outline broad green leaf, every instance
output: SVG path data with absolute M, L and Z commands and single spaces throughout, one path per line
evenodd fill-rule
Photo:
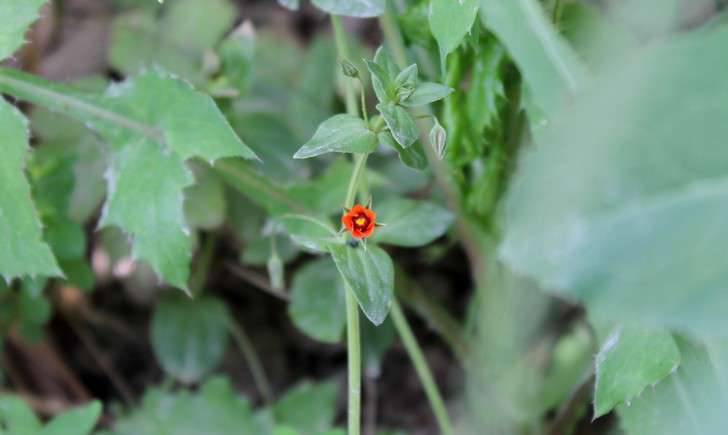
M 210 97 L 197 92 L 188 84 L 161 71 L 148 72 L 110 88 L 105 96 L 100 97 L 88 94 L 23 73 L 10 70 L 0 70 L 0 90 L 73 117 L 96 129 L 111 147 L 110 167 L 107 173 L 109 193 L 100 225 L 117 224 L 134 239 L 134 257 L 147 261 L 162 279 L 180 288 L 185 289 L 189 272 L 190 240 L 183 213 L 183 189 L 192 183 L 192 177 L 184 161 L 195 156 L 212 163 L 220 157 L 233 156 L 254 158 L 255 154 L 240 141 Z
M 113 21 L 109 45 L 109 59 L 110 65 L 126 75 L 132 75 L 151 67 L 160 66 L 198 84 L 202 84 L 206 78 L 203 69 L 203 53 L 216 45 L 235 20 L 237 12 L 232 4 L 227 0 L 210 0 L 206 3 L 205 12 L 200 14 L 199 2 L 195 0 L 174 0 L 166 3 L 164 13 L 160 14 L 155 11 L 147 9 L 132 10 L 118 15 Z M 195 37 L 190 37 L 189 30 L 195 28 Z
M 39 10 L 46 0 L 4 0 L 0 4 L 0 60 L 3 60 L 11 56 L 25 41 L 25 34 L 29 27 L 39 16 Z
M 428 167 L 428 161 L 421 142 L 417 141 L 409 147 L 404 148 L 397 142 L 389 131 L 384 131 L 379 133 L 378 138 L 380 143 L 388 146 L 394 149 L 398 154 L 401 162 L 405 165 L 411 168 L 422 170 Z
M 254 419 L 251 405 L 248 400 L 237 394 L 226 378 L 212 378 L 194 392 L 183 390 L 171 392 L 155 388 L 147 390 L 139 407 L 115 420 L 111 431 L 111 435 L 202 435 L 226 435 L 259 434 Z
M 617 407 L 621 425 L 627 435 L 652 435 L 719 434 L 725 432 L 725 406 L 728 395 L 728 355 L 726 342 L 716 342 L 707 348 L 690 343 L 683 339 L 677 339 L 682 361 L 677 371 L 661 382 L 654 388 L 648 388 L 638 398 Z
M 650 329 L 677 329 L 703 337 L 726 337 L 725 313 L 728 308 L 728 294 L 723 290 L 727 275 L 722 259 L 728 236 L 719 219 L 727 213 L 728 183 L 726 176 L 728 149 L 723 145 L 728 134 L 728 86 L 719 72 L 728 61 L 721 53 L 728 42 L 728 31 L 699 32 L 675 38 L 637 52 L 604 75 L 541 133 L 539 144 L 523 157 L 505 204 L 506 233 L 499 253 L 514 269 L 537 278 L 545 287 L 565 297 L 582 301 L 595 313 L 609 321 L 628 324 L 638 322 Z
M 404 148 L 410 147 L 418 138 L 418 130 L 415 121 L 404 107 L 391 103 L 381 103 L 376 106 L 395 140 Z
M 276 423 L 292 427 L 304 434 L 317 434 L 329 430 L 333 423 L 336 412 L 336 406 L 339 387 L 333 382 L 313 383 L 305 380 L 292 388 L 272 406 Z
M 441 63 L 444 67 L 446 56 L 457 48 L 460 44 L 465 36 L 470 32 L 478 12 L 478 0 L 431 0 L 429 14 L 429 23 L 432 34 L 438 43 L 441 60 Z
M 621 403 L 630 403 L 634 398 L 639 396 L 646 387 L 654 386 L 675 371 L 680 363 L 680 354 L 674 339 L 668 332 L 654 332 L 633 328 L 624 328 L 618 327 L 606 340 L 596 357 L 596 379 L 594 395 L 594 419 L 604 415 Z
M 37 435 L 89 435 L 96 425 L 101 415 L 102 407 L 100 401 L 95 401 L 87 405 L 70 410 L 53 418 Z
M 418 83 L 413 93 L 406 98 L 400 101 L 400 104 L 407 107 L 413 107 L 426 105 L 444 98 L 453 92 L 453 89 L 447 86 L 432 82 L 423 82 Z
M 311 0 L 317 7 L 330 14 L 363 18 L 374 17 L 378 16 L 384 13 L 386 4 L 386 0 Z
M 30 187 L 24 173 L 25 163 L 29 140 L 27 121 L 20 112 L 0 97 L 0 142 L 3 148 L 3 157 L 0 161 L 0 247 L 0 273 L 6 281 L 16 277 L 44 275 L 55 276 L 62 274 L 49 247 L 42 239 L 41 224 L 31 197 Z
M 537 105 L 549 115 L 562 107 L 566 98 L 579 92 L 583 86 L 586 72 L 576 55 L 557 33 L 546 17 L 539 2 L 535 0 L 481 0 L 481 17 L 485 26 L 496 34 L 518 66 L 532 92 Z
M 394 272 L 392 260 L 386 252 L 375 245 L 370 244 L 365 248 L 361 245 L 355 248 L 347 245 L 330 244 L 329 248 L 335 263 L 340 273 L 355 295 L 362 310 L 369 320 L 376 325 L 380 325 L 387 317 L 393 296 Z
M 290 293 L 291 299 L 288 308 L 289 315 L 296 326 L 310 336 L 318 340 L 326 342 L 337 343 L 341 341 L 346 321 L 345 293 L 346 289 L 333 262 L 327 258 L 321 258 L 305 265 L 294 275 Z
M 375 229 L 372 239 L 380 243 L 411 247 L 423 246 L 443 235 L 453 223 L 454 215 L 446 208 L 430 202 L 407 199 L 393 199 L 375 205 L 374 209 L 377 213 L 377 221 L 385 225 Z
M 41 429 L 41 424 L 30 408 L 21 397 L 10 395 L 2 395 L 0 398 L 0 430 L 8 430 L 7 435 L 15 434 L 22 435 L 36 435 Z
M 299 159 L 308 158 L 331 152 L 356 153 L 371 153 L 376 149 L 377 141 L 376 136 L 361 119 L 351 115 L 339 114 L 328 119 L 319 126 L 312 139 L 307 142 L 294 154 L 294 158 Z
M 270 236 L 261 236 L 243 246 L 240 258 L 241 263 L 258 266 L 266 265 L 266 263 L 272 254 L 272 246 Z M 283 237 L 276 235 L 276 249 L 281 260 L 286 263 L 297 257 L 300 253 L 298 246 L 293 243 L 289 238 Z
M 197 382 L 215 368 L 221 361 L 227 346 L 229 337 L 227 328 L 228 312 L 223 302 L 209 297 L 204 297 L 193 300 L 179 297 L 175 297 L 160 302 L 153 316 L 150 334 L 152 346 L 157 359 L 168 374 L 185 383 Z
M 340 237 L 334 229 L 328 223 L 305 215 L 289 214 L 285 214 L 275 218 L 275 222 L 280 228 L 284 232 L 290 237 L 293 242 L 309 250 L 316 252 L 326 252 L 329 243 L 337 243 Z
M 387 50 L 384 46 L 377 47 L 377 49 L 373 58 L 373 62 L 381 68 L 382 68 L 381 73 L 390 80 L 393 81 L 395 77 L 399 74 L 399 70 L 394 63 L 391 58 Z
M 370 73 L 372 87 L 378 100 L 383 103 L 387 103 L 392 102 L 395 98 L 395 90 L 393 74 L 384 66 L 389 64 L 389 60 L 381 60 L 377 62 L 375 57 L 375 61 L 364 60 Z M 381 54 L 379 59 L 387 59 L 386 54 Z M 382 48 L 376 53 L 383 53 Z

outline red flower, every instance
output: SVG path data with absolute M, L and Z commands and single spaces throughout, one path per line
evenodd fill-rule
M 368 208 L 364 206 L 357 204 L 342 216 L 341 221 L 345 228 L 349 230 L 354 238 L 361 239 L 369 237 L 373 232 L 376 225 L 376 213 Z

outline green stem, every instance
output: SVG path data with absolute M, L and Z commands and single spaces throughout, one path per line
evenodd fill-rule
M 250 339 L 241 325 L 233 319 L 229 318 L 228 327 L 249 368 L 254 381 L 263 398 L 266 405 L 271 406 L 274 402 L 274 397 L 271 386 L 259 357 Z
M 444 435 L 453 435 L 452 425 L 443 400 L 422 352 L 416 340 L 401 308 L 395 298 L 392 304 L 391 309 L 391 317 L 402 341 L 411 359 L 422 384 L 431 406 L 441 432 Z
M 208 273 L 213 259 L 215 248 L 215 234 L 209 234 L 203 245 L 192 275 L 189 282 L 190 293 L 193 297 L 199 295 L 203 288 L 207 279 Z
M 349 285 L 345 283 L 346 291 L 347 338 L 348 372 L 348 435 L 359 435 L 361 423 L 361 347 L 358 305 L 352 290 Z M 358 154 L 355 158 L 355 165 L 350 179 L 344 204 L 345 209 L 353 206 L 359 181 L 367 160 L 368 154 Z M 334 29 L 337 51 L 340 58 L 346 59 L 350 57 L 347 39 L 339 16 L 331 15 L 331 21 Z M 355 91 L 351 78 L 345 78 L 346 103 L 347 111 L 350 115 L 357 116 L 357 105 Z

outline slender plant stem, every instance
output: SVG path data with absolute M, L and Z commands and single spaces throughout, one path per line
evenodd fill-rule
M 444 435 L 453 435 L 452 425 L 443 400 L 422 352 L 415 338 L 403 312 L 397 301 L 394 299 L 391 309 L 391 317 L 402 341 L 411 359 L 422 384 L 431 406 L 441 432 Z
M 215 235 L 211 233 L 204 242 L 189 283 L 189 287 L 190 295 L 194 297 L 200 294 L 204 287 L 213 258 L 215 249 L 216 239 Z
M 348 374 L 348 435 L 359 435 L 361 424 L 361 349 L 358 305 L 352 290 L 347 283 L 346 285 L 347 338 Z M 350 179 L 344 204 L 345 209 L 353 206 L 359 180 L 367 161 L 368 154 L 357 154 L 355 158 L 355 165 Z M 348 60 L 350 54 L 346 36 L 339 16 L 332 15 L 331 20 L 334 31 L 337 51 L 341 60 Z M 357 116 L 357 104 L 355 92 L 351 78 L 345 78 L 345 98 L 347 111 L 349 115 Z
M 233 319 L 229 317 L 228 327 L 235 341 L 247 363 L 254 381 L 263 398 L 264 402 L 269 406 L 274 403 L 274 397 L 271 386 L 257 352 L 250 339 L 241 325 Z

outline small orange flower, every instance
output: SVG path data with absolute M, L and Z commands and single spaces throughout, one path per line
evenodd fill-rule
M 341 221 L 345 228 L 349 230 L 354 238 L 359 239 L 363 239 L 369 237 L 373 232 L 376 225 L 376 213 L 367 207 L 357 204 L 342 216 Z

